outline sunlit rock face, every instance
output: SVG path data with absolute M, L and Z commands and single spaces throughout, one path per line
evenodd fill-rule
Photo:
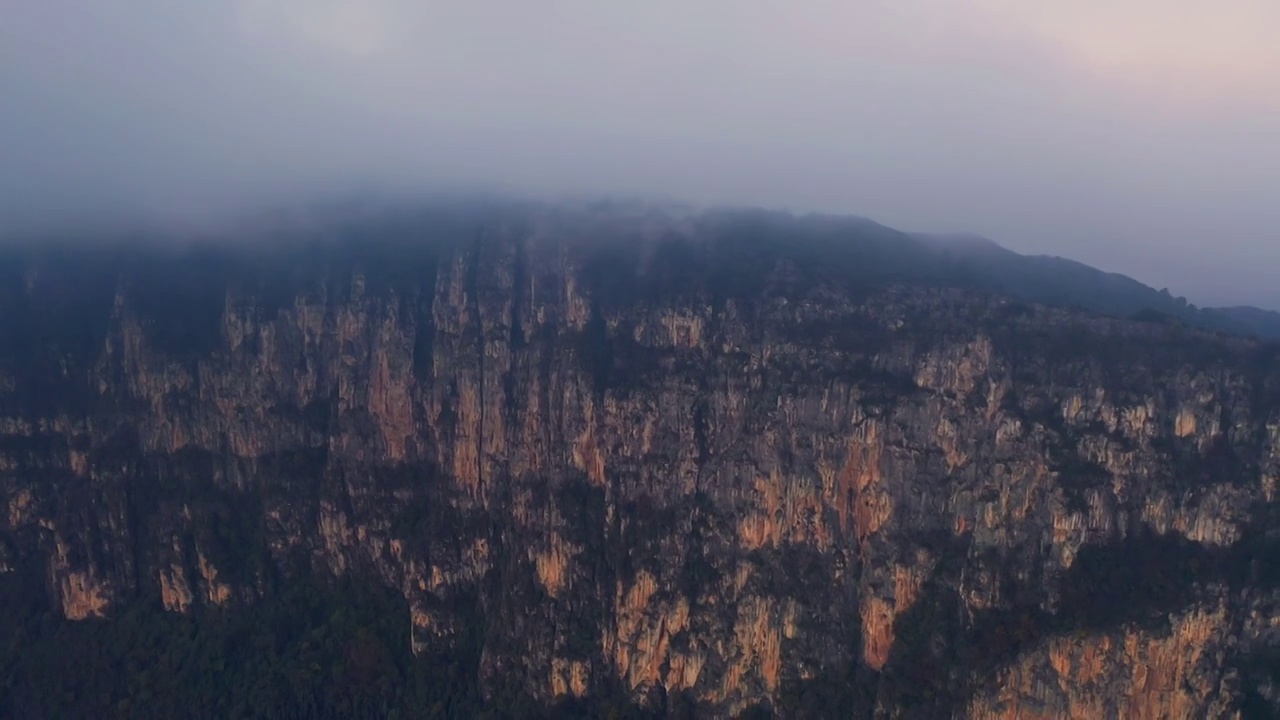
M 864 226 L 727 213 L 702 216 L 506 207 L 432 213 L 351 230 L 347 238 L 206 247 L 10 251 L 0 296 L 0 571 L 28 574 L 66 619 L 110 618 L 124 606 L 154 597 L 169 612 L 252 606 L 273 578 L 301 568 L 366 577 L 402 592 L 415 652 L 451 648 L 480 617 L 485 627 L 475 672 L 484 688 L 514 683 L 542 704 L 621 690 L 642 706 L 659 707 L 678 694 L 712 717 L 762 709 L 793 718 L 827 695 L 858 717 L 1223 717 L 1260 708 L 1280 711 L 1280 593 L 1276 586 L 1277 479 L 1280 475 L 1280 371 L 1273 350 L 1247 341 L 1023 305 L 908 272 L 912 248 L 886 249 Z

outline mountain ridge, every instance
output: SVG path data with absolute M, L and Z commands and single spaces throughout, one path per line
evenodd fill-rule
M 871 222 L 767 213 L 684 216 L 509 204 L 428 209 L 305 230 L 278 243 L 100 247 L 80 253 L 6 247 L 0 267 L 0 635 L 11 639 L 0 662 L 0 713 L 23 717 L 518 717 L 1215 717 L 1280 711 L 1280 574 L 1275 563 L 1280 515 L 1280 346 L 1216 332 L 1013 299 L 956 276 L 955 264 L 918 241 Z
M 982 236 L 962 233 L 952 234 L 910 233 L 966 270 L 974 271 L 994 289 L 1026 300 L 1078 305 L 1088 310 L 1130 317 L 1164 318 L 1207 329 L 1270 338 L 1280 337 L 1280 312 L 1252 306 L 1198 307 L 1184 298 L 1171 295 L 1167 289 L 1158 290 L 1124 274 L 1103 270 L 1059 255 L 1023 255 Z
M 612 218 L 613 223 L 703 222 L 717 220 L 730 223 L 757 220 L 784 228 L 790 223 L 827 228 L 834 233 L 844 233 L 851 242 L 866 244 L 878 236 L 881 260 L 890 260 L 887 244 L 898 243 L 899 261 L 916 262 L 919 271 L 914 274 L 895 269 L 900 277 L 991 291 L 1024 301 L 1079 308 L 1092 312 L 1156 322 L 1174 322 L 1199 328 L 1270 339 L 1280 338 L 1280 311 L 1247 305 L 1217 307 L 1201 306 L 1123 274 L 1102 269 L 1060 255 L 1019 253 L 976 233 L 927 233 L 903 231 L 862 216 L 835 213 L 797 212 L 731 205 L 702 207 L 666 200 L 585 197 L 559 203 L 497 195 L 442 195 L 432 200 L 416 200 L 411 197 L 360 196 L 272 208 L 198 231 L 193 229 L 178 234 L 180 245 L 208 246 L 223 243 L 265 245 L 335 235 L 345 226 L 385 224 L 387 218 L 398 218 L 402 224 L 432 208 L 466 206 L 476 211 L 522 208 L 548 213 L 578 212 L 581 217 Z M 121 246 L 172 244 L 174 233 L 164 228 L 118 234 L 115 240 L 86 243 Z M 0 249 L 48 243 L 65 246 L 70 253 L 85 242 L 72 233 L 45 240 L 12 238 L 0 244 Z

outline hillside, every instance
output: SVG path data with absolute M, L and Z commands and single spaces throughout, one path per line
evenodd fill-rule
M 1039 303 L 1017 267 L 1048 280 L 1061 268 L 1117 308 L 1142 288 L 1062 261 L 1016 259 L 983 245 L 962 257 L 866 220 L 747 211 L 679 213 L 622 207 L 480 203 L 424 207 L 196 244 L 8 245 L 0 262 L 0 636 L 5 637 L 0 715 L 15 717 L 1183 717 L 1270 716 L 1280 712 L 1280 500 L 1280 349 L 1256 340 Z M 1066 290 L 1040 289 L 1075 306 Z
M 1199 308 L 1165 290 L 1156 290 L 1124 275 L 1106 272 L 1074 261 L 1058 257 L 1021 255 L 1002 247 L 991 240 L 975 236 L 913 234 L 915 238 L 936 251 L 954 275 L 955 280 L 1030 301 L 1072 307 L 1119 317 L 1144 317 L 1154 320 L 1162 318 L 1205 329 L 1269 338 L 1280 338 L 1280 313 L 1251 307 Z

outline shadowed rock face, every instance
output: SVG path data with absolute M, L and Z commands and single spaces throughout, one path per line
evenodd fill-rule
M 172 613 L 251 607 L 269 592 L 267 578 L 308 569 L 372 579 L 402 594 L 415 652 L 445 652 L 481 632 L 476 677 L 486 692 L 513 685 L 544 706 L 618 689 L 643 706 L 660 707 L 676 696 L 717 717 L 761 708 L 796 717 L 837 705 L 855 716 L 1088 717 L 1181 718 L 1279 711 L 1280 593 L 1274 561 L 1280 452 L 1280 372 L 1273 349 L 1250 342 L 1082 315 L 939 286 L 910 242 L 864 224 L 731 214 L 688 217 L 507 207 L 482 211 L 451 211 L 347 229 L 347 237 L 256 247 L 9 250 L 0 295 L 0 560 L 7 574 L 38 585 L 67 619 L 107 618 L 151 597 Z

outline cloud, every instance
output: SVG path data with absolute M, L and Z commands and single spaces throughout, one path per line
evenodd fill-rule
M 239 0 L 217 3 L 46 1 L 7 5 L 0 31 L 0 224 L 89 217 L 94 211 L 186 212 L 370 181 L 401 186 L 489 183 L 544 192 L 659 193 L 697 201 L 742 202 L 860 213 L 909 229 L 978 231 L 1019 249 L 1070 255 L 1208 300 L 1280 303 L 1274 283 L 1251 272 L 1280 260 L 1274 197 L 1280 196 L 1280 50 L 1267 31 L 1280 24 L 1280 4 L 1250 0 L 1219 4 L 1181 0 L 792 0 L 653 0 L 633 4 L 583 0 Z
M 1280 25 L 1280 6 L 1269 0 L 1234 0 L 1220 4 L 1197 0 L 1078 0 L 1074 2 L 1024 2 L 1017 0 L 972 0 L 975 6 L 1019 32 L 1035 37 L 1039 42 L 1058 47 L 1078 65 L 1128 89 L 1184 101 L 1229 101 L 1242 99 L 1280 104 L 1280 46 L 1275 41 L 1275 28 Z
M 1274 66 L 1280 54 L 1274 42 L 1274 21 L 1280 21 L 1280 7 L 1265 0 L 1234 0 L 1229 3 L 1211 3 L 1200 0 L 1080 0 L 1070 3 L 1027 3 L 1014 0 L 974 0 L 977 6 L 1068 47 L 1084 61 L 1099 67 L 1111 67 L 1121 72 L 1134 68 L 1198 69 L 1210 73 L 1249 73 Z
M 240 0 L 239 7 L 241 30 L 252 37 L 264 37 L 269 41 L 278 41 L 282 34 L 357 58 L 363 58 L 390 51 L 400 42 L 395 32 L 397 4 L 375 0 Z

